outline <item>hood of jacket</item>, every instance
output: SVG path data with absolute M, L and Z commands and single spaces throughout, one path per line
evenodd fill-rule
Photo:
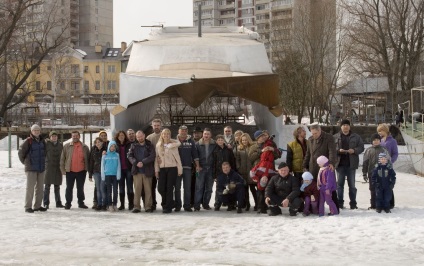
M 107 150 L 107 154 L 111 153 L 115 153 L 117 148 L 118 148 L 118 146 L 116 142 L 112 140 L 112 141 L 109 142 Z M 113 151 L 110 151 L 110 149 L 112 145 L 115 145 L 115 151 L 111 152 Z

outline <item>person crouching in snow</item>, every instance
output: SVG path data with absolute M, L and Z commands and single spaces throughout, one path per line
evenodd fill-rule
M 101 188 L 105 189 L 104 193 L 102 193 L 105 198 L 103 198 L 103 202 L 107 202 L 109 205 L 109 211 L 117 211 L 118 182 L 121 177 L 121 172 L 120 159 L 119 155 L 116 151 L 117 145 L 115 141 L 110 141 L 108 146 L 107 153 L 102 156 L 101 169 L 101 176 L 102 180 L 106 185 L 106 189 L 103 187 Z M 113 202 L 112 199 L 112 189 L 113 191 Z
M 390 213 L 390 202 L 392 195 L 392 191 L 396 182 L 396 174 L 392 167 L 392 164 L 388 161 L 386 153 L 379 153 L 379 159 L 378 163 L 376 167 L 373 171 L 371 182 L 375 188 L 376 198 L 376 211 L 380 214 L 383 208 L 386 213 Z
M 222 173 L 218 175 L 217 182 L 217 201 L 214 210 L 219 211 L 222 203 L 226 203 L 228 207 L 227 211 L 234 210 L 237 204 L 237 213 L 242 213 L 242 208 L 244 204 L 245 190 L 245 181 L 242 176 L 232 169 L 229 162 L 222 162 Z
M 337 186 L 336 185 L 336 180 L 334 172 L 329 168 L 329 162 L 328 158 L 324 156 L 317 157 L 317 163 L 320 168 L 317 179 L 317 186 L 320 192 L 319 201 L 319 216 L 324 216 L 325 210 L 325 203 L 327 203 L 330 209 L 329 215 L 335 215 L 339 214 L 338 210 L 335 203 L 332 198 L 333 191 L 336 191 Z
M 311 214 L 311 209 L 313 214 L 318 214 L 318 213 L 319 191 L 317 187 L 317 184 L 312 175 L 310 172 L 304 172 L 302 175 L 303 183 L 300 188 L 301 194 L 301 198 L 303 198 L 304 202 L 303 216 L 307 216 Z
M 290 216 L 295 216 L 302 203 L 302 201 L 299 196 L 300 196 L 300 190 L 299 179 L 290 174 L 288 165 L 284 161 L 278 165 L 278 175 L 274 175 L 271 179 L 266 187 L 265 192 L 265 203 L 269 206 L 268 215 L 275 216 L 281 214 L 280 206 L 285 207 L 289 207 Z

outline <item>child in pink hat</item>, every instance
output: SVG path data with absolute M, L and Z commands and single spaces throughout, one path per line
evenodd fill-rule
M 325 212 L 325 204 L 326 202 L 330 209 L 329 215 L 338 215 L 339 213 L 335 203 L 332 198 L 332 192 L 337 190 L 335 174 L 328 166 L 329 165 L 328 158 L 324 156 L 317 157 L 317 163 L 320 168 L 317 179 L 317 186 L 320 192 L 319 203 L 319 216 L 324 216 Z

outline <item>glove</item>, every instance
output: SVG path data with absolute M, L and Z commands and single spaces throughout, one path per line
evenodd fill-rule
M 367 174 L 363 174 L 363 178 L 365 182 L 369 182 L 367 181 L 369 180 Z

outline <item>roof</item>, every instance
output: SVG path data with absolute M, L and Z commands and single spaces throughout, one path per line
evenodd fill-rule
M 73 48 L 84 56 L 84 60 L 103 60 L 105 59 L 110 60 L 115 60 L 120 61 L 124 59 L 120 50 L 122 49 L 118 48 L 110 48 L 102 47 L 102 52 L 100 53 L 96 53 L 95 50 L 95 46 L 82 46 L 78 47 Z

